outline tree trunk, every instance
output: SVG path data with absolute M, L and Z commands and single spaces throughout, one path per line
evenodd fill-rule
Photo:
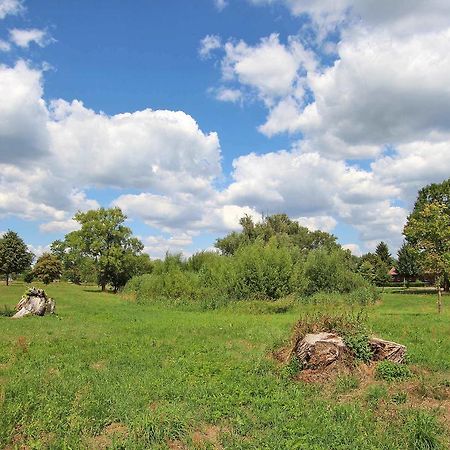
M 406 353 L 406 346 L 390 341 L 388 341 L 374 337 L 369 340 L 369 345 L 373 353 L 372 358 L 373 361 L 377 361 L 388 360 L 397 363 L 402 363 L 405 361 Z
M 342 359 L 347 351 L 346 345 L 341 337 L 333 333 L 323 332 L 322 333 L 312 334 L 307 334 L 296 346 L 294 350 L 298 359 L 306 369 L 322 369 Z
M 103 283 L 102 282 L 101 287 L 102 292 L 104 292 L 106 289 L 106 285 L 107 284 Z
M 330 366 L 332 367 L 339 363 L 347 365 L 353 361 L 352 351 L 346 345 L 342 337 L 334 333 L 326 332 L 307 334 L 300 340 L 296 344 L 293 350 L 303 368 L 315 370 L 323 370 Z M 394 342 L 373 337 L 369 339 L 368 343 L 372 352 L 371 361 L 378 361 L 387 360 L 398 363 L 404 363 L 407 350 L 405 346 Z
M 6 274 L 6 285 L 9 286 L 9 274 Z
M 47 296 L 43 290 L 34 288 L 30 288 L 27 292 L 22 298 L 16 307 L 16 314 L 12 317 L 15 319 L 24 317 L 28 315 L 33 315 L 42 316 L 46 314 L 53 314 L 55 309 L 55 301 Z
M 438 302 L 437 300 L 438 311 L 439 315 L 442 311 L 442 296 L 440 284 L 439 283 L 437 288 L 438 290 Z
M 444 279 L 443 288 L 445 292 L 449 292 L 450 290 L 450 281 L 448 275 L 446 275 L 448 274 L 444 275 Z

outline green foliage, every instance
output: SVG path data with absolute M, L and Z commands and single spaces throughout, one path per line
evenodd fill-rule
M 386 360 L 378 363 L 376 367 L 375 375 L 377 379 L 388 381 L 392 381 L 403 380 L 411 377 L 413 375 L 407 365 L 401 364 Z
M 66 267 L 73 271 L 74 282 L 80 282 L 82 278 L 81 274 L 77 270 L 79 261 L 93 262 L 98 283 L 104 291 L 107 284 L 111 284 L 115 292 L 124 285 L 133 275 L 149 269 L 148 261 L 135 258 L 141 255 L 144 246 L 137 238 L 133 237 L 131 229 L 123 224 L 127 218 L 118 207 L 108 209 L 102 208 L 85 212 L 78 212 L 74 218 L 81 225 L 81 229 L 68 234 L 62 244 L 58 241 L 53 244 L 53 252 L 65 253 L 64 259 L 67 263 Z
M 20 238 L 18 234 L 10 230 L 8 230 L 0 239 L 0 274 L 4 274 L 6 278 L 6 284 L 9 285 L 9 280 L 11 275 L 20 273 L 30 268 L 34 256 L 28 249 L 24 241 Z
M 284 379 L 289 380 L 295 377 L 299 372 L 302 368 L 302 364 L 301 363 L 298 359 L 296 355 L 292 355 L 287 364 L 283 365 L 283 366 L 281 370 L 281 377 Z
M 2 309 L 1 307 L 0 310 L 0 316 L 7 317 L 12 317 L 15 313 L 16 312 L 13 308 L 8 306 L 9 305 L 3 305 Z
M 368 285 L 360 275 L 352 271 L 351 266 L 351 261 L 347 253 L 341 250 L 332 250 L 331 252 L 322 249 L 309 252 L 303 267 L 302 276 L 304 278 L 303 285 L 299 287 L 299 292 L 308 295 L 312 295 L 318 292 L 327 292 L 348 293 L 357 289 Z
M 299 296 L 311 296 L 318 292 L 335 293 L 354 293 L 351 300 L 360 304 L 368 304 L 373 302 L 375 295 L 369 284 L 360 275 L 355 273 L 355 262 L 350 253 L 339 248 L 333 236 L 317 232 L 312 233 L 284 215 L 267 216 L 263 222 L 255 224 L 248 215 L 241 220 L 243 232 L 232 234 L 225 238 L 219 246 L 222 250 L 222 254 L 211 252 L 198 252 L 184 262 L 181 254 L 167 254 L 164 260 L 153 262 L 152 271 L 153 279 L 152 288 L 146 288 L 146 292 L 154 297 L 170 299 L 171 291 L 178 297 L 192 300 L 214 295 L 223 300 L 253 300 L 257 299 L 276 300 L 292 294 Z M 183 280 L 192 279 L 192 286 L 173 290 L 168 288 L 174 276 L 173 285 L 183 286 Z M 234 241 L 235 237 L 240 243 L 230 251 L 225 243 L 229 237 Z M 137 282 L 133 282 L 129 284 L 135 286 Z
M 34 274 L 32 270 L 29 270 L 23 273 L 23 281 L 26 283 L 32 283 L 34 279 Z
M 242 247 L 261 241 L 268 243 L 271 239 L 275 237 L 286 246 L 295 248 L 301 252 L 306 252 L 319 248 L 334 249 L 340 247 L 336 241 L 336 237 L 328 233 L 320 231 L 311 231 L 306 228 L 301 226 L 297 221 L 292 220 L 285 214 L 277 214 L 264 217 L 262 221 L 258 223 L 254 223 L 251 217 L 247 215 L 240 220 L 242 228 L 242 232 L 233 232 L 223 238 L 217 240 L 215 245 L 225 255 L 233 255 Z
M 393 264 L 393 260 L 391 255 L 389 251 L 388 245 L 385 242 L 381 241 L 377 246 L 375 252 L 375 253 L 385 265 L 389 267 Z
M 291 252 L 284 246 L 279 246 L 276 239 L 271 239 L 268 244 L 258 241 L 245 247 L 240 248 L 236 253 L 233 259 L 232 269 L 234 274 L 230 291 L 233 298 L 240 299 L 257 298 L 278 299 L 290 294 L 292 290 L 291 283 L 291 278 L 293 263 Z
M 388 273 L 392 265 L 385 262 L 378 254 L 369 252 L 361 257 L 359 261 L 358 273 L 359 273 L 369 282 L 378 286 L 383 286 L 390 281 L 390 277 Z
M 404 234 L 407 242 L 416 250 L 420 267 L 422 271 L 435 279 L 437 286 L 444 285 L 444 289 L 448 291 L 450 288 L 450 234 L 449 230 L 450 216 L 450 178 L 440 183 L 430 184 L 420 190 L 412 212 L 411 212 L 404 230 Z M 438 301 L 440 306 L 440 298 Z
M 419 275 L 420 271 L 419 263 L 418 259 L 418 255 L 415 249 L 410 245 L 404 243 L 398 252 L 398 259 L 397 270 L 400 276 L 407 278 L 408 277 L 416 277 Z
M 94 259 L 84 254 L 83 252 L 77 234 L 70 233 L 66 236 L 64 241 L 58 240 L 54 241 L 51 245 L 51 253 L 57 257 L 61 261 L 63 269 L 62 274 L 62 279 L 77 284 L 88 282 L 95 283 L 97 280 L 96 265 Z
M 206 268 L 212 264 L 217 260 L 219 256 L 217 252 L 207 251 L 199 251 L 201 252 L 194 253 L 187 261 L 186 265 L 186 269 L 196 272 L 200 272 L 202 269 Z
M 33 274 L 46 285 L 60 278 L 62 271 L 62 267 L 61 263 L 57 257 L 49 253 L 45 253 L 39 257 L 33 269 Z
M 388 392 L 385 386 L 376 384 L 368 387 L 367 391 L 365 396 L 366 400 L 371 408 L 375 408 L 379 405 L 380 401 L 386 399 L 388 396 Z
M 392 402 L 398 405 L 405 404 L 407 400 L 408 396 L 406 392 L 396 392 L 398 393 L 394 393 L 391 398 Z
M 357 305 L 366 306 L 374 303 L 380 299 L 380 294 L 379 289 L 372 285 L 367 285 L 355 289 L 348 294 L 347 297 L 349 303 Z
M 404 234 L 409 244 L 414 248 L 418 255 L 422 271 L 433 276 L 436 280 L 437 285 L 440 285 L 443 280 L 444 276 L 448 276 L 450 272 L 450 214 L 448 210 L 448 205 L 441 203 L 429 203 L 424 205 L 420 211 L 414 211 L 409 218 L 404 230 Z
M 369 344 L 369 336 L 365 330 L 359 330 L 354 332 L 347 332 L 344 336 L 344 340 L 349 349 L 351 350 L 355 358 L 366 363 L 370 362 L 373 354 Z
M 442 428 L 436 419 L 436 417 L 425 411 L 414 411 L 411 416 L 408 422 L 410 441 L 409 448 L 413 450 L 443 450 L 444 448 L 441 443 Z

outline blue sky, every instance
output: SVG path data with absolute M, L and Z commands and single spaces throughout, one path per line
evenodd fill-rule
M 151 256 L 160 257 L 166 250 L 190 252 L 211 246 L 215 238 L 235 229 L 240 215 L 285 212 L 311 228 L 321 228 L 336 234 L 341 242 L 357 254 L 372 249 L 379 240 L 387 240 L 394 250 L 400 245 L 403 224 L 419 187 L 445 179 L 450 172 L 448 107 L 450 95 L 444 75 L 450 67 L 449 52 L 450 9 L 444 0 L 415 1 L 407 7 L 386 2 L 360 1 L 254 0 L 136 1 L 129 3 L 117 0 L 88 2 L 0 0 L 0 118 L 0 232 L 12 227 L 39 253 L 75 226 L 70 219 L 76 210 L 99 206 L 119 205 L 129 215 L 130 225 L 143 240 Z

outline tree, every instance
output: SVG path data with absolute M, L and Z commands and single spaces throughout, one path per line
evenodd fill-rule
M 388 245 L 385 242 L 381 241 L 377 246 L 375 252 L 375 253 L 387 266 L 391 266 L 393 262 L 392 257 L 389 251 Z
M 358 268 L 358 271 L 364 279 L 372 284 L 376 283 L 375 282 L 375 268 L 369 260 L 364 260 Z
M 80 230 L 74 231 L 67 236 L 66 240 L 71 251 L 77 252 L 94 260 L 99 285 L 105 290 L 107 284 L 111 284 L 116 292 L 132 275 L 133 257 L 142 253 L 143 245 L 138 239 L 133 237 L 131 229 L 124 225 L 126 218 L 119 207 L 107 209 L 102 208 L 85 212 L 78 212 L 74 218 L 81 226 Z
M 9 285 L 10 275 L 22 272 L 30 268 L 34 256 L 28 249 L 24 241 L 20 238 L 18 234 L 10 230 L 8 230 L 0 240 L 0 273 L 4 274 L 6 278 L 6 284 Z
M 49 253 L 45 253 L 39 257 L 34 267 L 33 272 L 34 275 L 45 284 L 48 284 L 60 278 L 62 271 L 62 265 L 60 261 L 56 256 Z
M 442 308 L 441 286 L 445 278 L 448 278 L 450 271 L 450 215 L 447 205 L 438 202 L 426 203 L 423 208 L 410 216 L 404 229 L 404 234 L 408 243 L 417 251 L 421 268 L 423 272 L 429 274 L 434 278 L 438 293 L 438 311 L 441 312 Z
M 233 232 L 222 238 L 217 240 L 215 246 L 225 255 L 230 256 L 235 254 L 240 247 L 254 243 L 259 240 L 267 244 L 274 236 L 279 242 L 305 253 L 315 249 L 324 248 L 331 250 L 340 248 L 336 241 L 336 237 L 328 233 L 321 231 L 311 231 L 307 228 L 302 226 L 296 221 L 291 219 L 285 214 L 275 214 L 273 215 L 264 217 L 261 222 L 255 223 L 251 217 L 247 215 L 240 219 L 240 224 L 242 228 L 242 232 Z
M 65 237 L 64 241 L 58 240 L 54 241 L 51 245 L 51 253 L 59 258 L 62 264 L 63 270 L 62 277 L 65 279 L 77 284 L 88 281 L 94 282 L 97 280 L 94 259 L 83 254 L 81 250 L 81 245 L 76 235 L 70 233 Z
M 399 250 L 397 255 L 398 257 L 397 271 L 404 279 L 417 277 L 419 275 L 420 271 L 417 254 L 414 248 L 406 243 L 405 242 Z
M 416 217 L 423 210 L 425 206 L 436 202 L 443 205 L 445 214 L 450 214 L 450 178 L 440 183 L 434 183 L 426 186 L 420 190 L 412 212 L 410 216 L 412 218 Z M 445 291 L 450 291 L 450 280 L 448 274 L 444 274 L 443 283 L 443 287 Z
M 361 256 L 358 270 L 366 279 L 370 281 L 370 277 L 373 277 L 372 282 L 378 286 L 382 286 L 390 280 L 389 274 L 388 274 L 390 267 L 386 262 L 382 260 L 378 254 L 370 252 Z

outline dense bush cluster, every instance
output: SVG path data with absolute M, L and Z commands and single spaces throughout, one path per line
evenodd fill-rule
M 127 291 L 136 293 L 137 302 L 156 301 L 170 301 L 174 303 L 199 302 L 206 307 L 212 307 L 233 300 L 276 300 L 289 296 L 317 300 L 319 295 L 347 294 L 347 300 L 360 304 L 367 304 L 376 300 L 376 291 L 355 269 L 355 263 L 349 252 L 342 249 L 330 238 L 325 245 L 304 249 L 297 235 L 297 244 L 293 237 L 283 233 L 273 233 L 266 239 L 266 235 L 259 236 L 254 239 L 242 239 L 238 233 L 231 233 L 233 242 L 243 240 L 232 252 L 229 245 L 221 254 L 214 252 L 198 252 L 185 261 L 178 255 L 167 255 L 164 261 L 154 261 L 152 269 L 152 273 L 135 277 L 127 284 Z M 310 236 L 300 227 L 302 234 L 310 240 Z M 219 241 L 219 247 L 224 243 L 225 238 Z

